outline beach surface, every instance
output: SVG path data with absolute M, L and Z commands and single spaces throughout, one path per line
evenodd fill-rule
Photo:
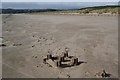
M 112 75 L 109 77 L 116 78 L 118 77 L 118 17 L 116 16 L 85 16 L 55 15 L 51 15 L 19 14 L 14 14 L 12 15 L 2 15 L 3 20 L 2 23 L 3 32 L 2 30 L 3 37 L 2 37 L 4 45 L 2 50 L 2 68 L 3 72 L 2 74 L 3 78 L 96 78 L 95 73 L 100 72 L 104 69 L 108 73 Z M 63 52 L 66 47 L 68 47 L 70 51 L 69 50 L 69 55 L 70 55 L 78 57 L 80 64 L 77 66 L 62 68 L 55 68 L 43 63 L 43 59 L 46 57 L 48 50 L 52 50 L 52 55 L 59 55 Z

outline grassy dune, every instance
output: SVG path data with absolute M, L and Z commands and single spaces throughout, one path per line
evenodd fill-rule
M 80 14 L 84 14 L 95 13 L 100 14 L 109 13 L 114 14 L 118 14 L 118 10 L 120 7 L 120 6 L 95 6 L 97 7 L 92 7 L 84 8 L 76 10 L 64 10 L 60 11 L 48 12 L 42 12 L 40 13 L 50 14 L 50 13 L 53 14 L 58 14 L 65 13 L 65 14 L 69 13 L 73 13 L 76 14 L 74 13 Z M 39 13 L 40 12 L 33 12 L 35 13 Z

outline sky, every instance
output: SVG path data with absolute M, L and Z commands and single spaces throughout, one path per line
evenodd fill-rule
M 119 2 L 120 0 L 0 0 L 3 2 Z
M 87 7 L 98 6 L 113 5 L 118 5 L 118 3 L 116 2 L 3 2 L 2 4 L 2 8 L 5 9 L 11 8 L 14 9 L 78 9 Z

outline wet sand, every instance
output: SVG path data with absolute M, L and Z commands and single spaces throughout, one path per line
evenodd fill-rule
M 39 15 L 21 14 L 18 14 L 14 15 L 3 15 L 3 43 L 7 46 L 3 46 L 3 52 L 2 57 L 3 55 L 3 77 L 6 78 L 70 78 L 96 78 L 95 74 L 102 71 L 102 69 L 103 69 L 107 70 L 105 71 L 111 74 L 111 77 L 115 78 L 118 77 L 118 21 L 117 16 L 78 16 L 56 15 Z M 57 55 L 61 54 L 65 47 L 67 47 L 70 49 L 69 54 L 78 57 L 78 58 L 81 63 L 80 65 L 72 67 L 60 68 L 55 68 L 43 63 L 43 58 L 47 56 L 47 52 L 49 49 L 52 51 L 52 55 Z

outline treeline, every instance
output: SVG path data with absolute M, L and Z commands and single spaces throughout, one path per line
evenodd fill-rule
M 2 11 L 2 14 L 14 14 L 19 13 L 17 14 L 22 13 L 30 13 L 43 12 L 49 12 L 60 11 L 62 10 L 50 9 L 2 9 L 1 13 Z

